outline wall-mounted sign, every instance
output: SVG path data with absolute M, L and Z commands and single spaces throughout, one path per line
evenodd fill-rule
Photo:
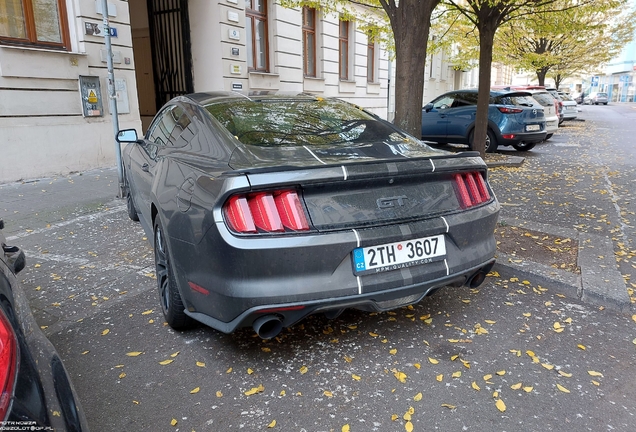
M 101 91 L 99 77 L 95 76 L 79 76 L 80 91 L 83 113 L 84 117 L 103 117 L 103 111 Z
M 243 89 L 242 83 L 234 82 L 232 84 L 232 89 L 235 90 L 239 90 Z
M 85 22 L 84 25 L 85 34 L 95 36 L 104 37 L 104 32 L 103 23 L 97 23 Z M 117 27 L 110 27 L 110 37 L 118 37 Z
M 122 60 L 122 53 L 119 51 L 113 51 L 113 63 L 117 64 L 121 64 Z M 101 60 L 103 63 L 107 63 L 107 50 L 105 49 L 101 49 L 100 52 L 100 56 Z
M 238 13 L 234 11 L 229 10 L 228 9 L 227 14 L 228 21 L 237 22 L 239 22 L 239 15 Z
M 238 56 L 240 52 L 239 49 L 240 48 L 232 47 L 231 50 L 231 54 L 235 56 Z
M 228 32 L 228 37 L 231 39 L 235 40 L 239 40 L 240 38 L 240 31 L 237 29 L 229 29 Z
M 117 105 L 117 110 L 119 114 L 126 114 L 130 113 L 129 100 L 128 95 L 127 84 L 125 79 L 115 79 L 115 97 Z
M 233 74 L 240 74 L 242 73 L 242 69 L 241 65 L 237 64 L 232 64 L 231 66 L 230 64 L 231 70 L 229 71 Z

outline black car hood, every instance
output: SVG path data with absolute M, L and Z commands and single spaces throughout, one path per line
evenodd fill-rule
M 328 165 L 336 165 L 384 160 L 397 160 L 445 156 L 451 153 L 433 148 L 423 143 L 411 139 L 397 142 L 363 143 L 345 147 L 336 145 L 330 146 L 254 146 L 242 145 L 237 147 L 232 154 L 229 165 L 232 169 L 239 170 L 250 168 L 264 168 L 282 166 L 293 166 L 302 167 Z

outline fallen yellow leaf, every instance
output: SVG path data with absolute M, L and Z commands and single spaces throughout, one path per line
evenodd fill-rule
M 122 378 L 126 377 L 126 373 L 122 372 L 119 376 L 119 379 L 124 379 Z
M 333 397 L 333 393 L 330 391 L 325 390 L 323 393 L 326 397 Z
M 405 383 L 406 381 L 407 375 L 404 373 L 400 371 L 394 370 L 394 375 L 396 379 L 402 383 Z
M 592 380 L 590 381 L 596 386 L 600 386 L 600 383 L 598 381 Z
M 253 374 L 253 370 L 250 368 L 247 369 L 247 374 L 251 374 L 249 375 Z
M 414 427 L 411 421 L 407 421 L 405 425 L 405 428 L 406 432 L 412 432 Z
M 180 352 L 178 351 L 170 355 L 170 357 L 174 358 L 178 356 Z
M 580 344 L 578 344 L 577 347 L 582 350 L 586 350 L 586 347 L 584 345 Z
M 105 335 L 109 333 L 111 331 L 108 329 L 106 329 L 102 331 L 101 335 Z
M 177 421 L 177 420 L 173 418 L 170 423 L 172 426 L 176 426 L 178 422 Z
M 444 403 L 442 403 L 441 406 L 452 410 L 456 408 L 456 406 L 450 404 Z
M 199 392 L 200 391 L 200 387 L 198 387 L 194 388 L 194 389 L 190 391 L 190 394 L 195 394 Z
M 421 367 L 422 366 L 418 363 L 415 363 L 413 366 L 417 369 L 419 370 Z
M 342 432 L 350 432 L 350 428 L 349 424 L 346 424 L 342 426 L 341 431 Z
M 506 371 L 504 370 L 500 370 L 502 371 L 497 371 L 496 374 L 500 376 L 502 376 L 506 374 Z
M 439 382 L 442 382 L 443 380 L 443 374 L 440 374 L 436 376 L 436 380 Z
M 353 374 L 351 375 L 354 380 L 358 381 L 362 378 L 361 377 L 355 374 Z
M 138 356 L 142 354 L 142 352 L 128 352 L 126 355 L 130 357 L 134 357 Z
M 413 399 L 417 402 L 422 400 L 423 396 L 421 392 L 417 394 L 416 394 Z
M 175 360 L 171 359 L 167 359 L 167 360 L 160 361 L 159 364 L 162 365 L 167 365 L 173 362 Z
M 232 373 L 233 369 L 231 366 L 230 368 L 226 370 L 226 374 Z M 197 366 L 202 366 L 201 367 L 205 366 L 205 364 L 201 362 L 199 362 L 197 362 Z M 202 364 L 200 365 L 199 363 L 200 363 Z
M 392 355 L 395 355 L 397 353 L 397 349 L 392 349 L 388 352 Z
M 462 373 L 461 371 L 457 371 L 452 374 L 453 379 L 454 378 L 458 378 L 461 377 Z
M 488 374 L 483 376 L 484 381 L 488 381 L 493 377 L 492 374 Z
M 151 310 L 147 310 L 141 313 L 143 315 L 147 315 L 153 313 L 154 311 L 152 308 Z
M 299 370 L 300 373 L 303 374 L 307 373 L 308 369 L 307 367 L 303 365 Z
M 565 393 L 570 393 L 570 391 L 566 388 L 562 386 L 559 384 L 556 385 L 559 390 Z
M 589 370 L 591 371 L 588 371 L 588 373 L 590 376 L 599 377 L 603 377 L 603 374 L 599 372 L 593 371 Z
M 545 363 L 540 364 L 546 369 L 551 370 L 554 368 L 554 365 L 549 364 Z
M 373 337 L 378 337 L 379 335 L 375 333 L 371 332 L 369 332 L 369 335 Z
M 523 387 L 523 390 L 527 393 L 531 392 L 533 389 L 533 387 L 531 386 L 525 386 L 527 387 Z
M 223 393 L 221 391 L 217 391 L 216 393 L 216 397 L 219 398 L 223 397 Z
M 391 419 L 393 421 L 395 421 L 400 417 L 396 414 L 392 414 Z
M 474 380 L 471 385 L 474 390 L 479 391 L 480 391 L 480 387 L 478 385 Z
M 439 362 L 439 361 L 433 358 L 429 357 L 428 359 L 431 364 L 438 364 Z
M 276 425 L 276 420 L 271 420 L 273 421 L 269 423 L 267 427 L 270 428 L 274 428 Z
M 496 404 L 497 409 L 501 412 L 505 412 L 506 410 L 506 406 L 502 399 L 497 399 Z
M 515 390 L 519 390 L 522 386 L 522 384 L 520 381 L 519 383 L 511 385 L 511 389 Z
M 560 370 L 558 371 L 559 375 L 569 378 L 572 377 L 572 373 L 567 373 L 563 371 Z

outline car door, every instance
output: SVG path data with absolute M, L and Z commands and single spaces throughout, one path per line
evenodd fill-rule
M 437 98 L 422 108 L 422 119 L 421 136 L 423 140 L 438 142 L 447 142 L 447 135 L 448 113 L 454 101 L 454 93 L 448 93 Z
M 143 223 L 149 228 L 151 224 L 151 217 L 150 213 L 151 205 L 151 191 L 155 174 L 159 152 L 166 147 L 176 123 L 171 114 L 175 108 L 174 104 L 165 108 L 157 115 L 151 124 L 143 140 L 138 144 L 136 144 L 136 149 L 130 153 L 130 174 L 129 181 L 133 184 L 130 185 L 134 203 L 139 213 Z
M 447 134 L 449 141 L 462 143 L 467 141 L 469 132 L 472 128 L 476 117 L 477 102 L 478 92 L 456 92 L 451 108 L 447 110 L 446 116 L 447 124 Z

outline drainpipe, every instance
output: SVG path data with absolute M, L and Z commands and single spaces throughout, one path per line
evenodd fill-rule
M 116 139 L 119 131 L 118 114 L 116 99 L 116 93 L 114 73 L 113 60 L 108 10 L 108 0 L 101 0 L 105 43 L 106 47 L 107 65 L 107 78 L 108 88 L 109 110 L 111 114 L 114 135 L 115 151 L 118 173 L 118 181 L 119 185 L 117 197 L 124 198 L 124 184 L 123 171 L 121 157 L 121 147 L 119 143 Z

